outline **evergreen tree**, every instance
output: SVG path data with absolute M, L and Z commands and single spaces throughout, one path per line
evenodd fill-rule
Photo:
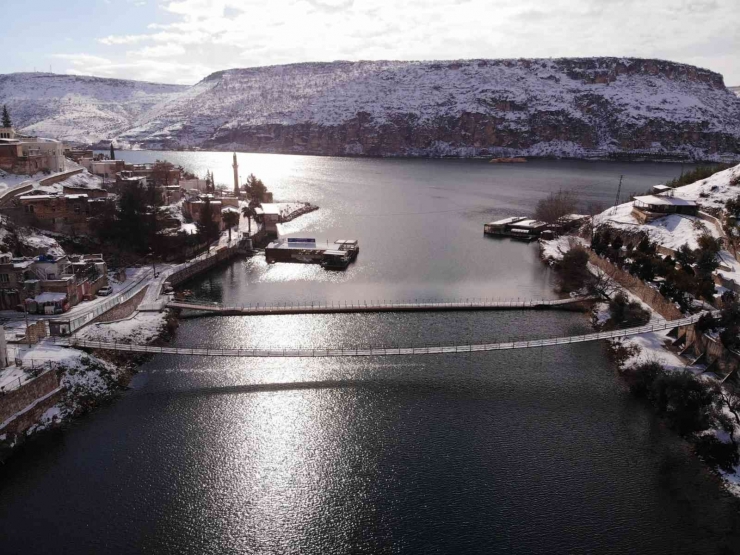
M 113 144 L 111 141 L 110 146 L 110 158 L 111 160 L 115 160 L 115 153 Z
M 256 178 L 255 174 L 249 174 L 245 187 L 247 197 L 252 201 L 257 203 L 257 206 L 261 205 L 262 199 L 267 192 L 267 188 L 264 184 L 261 179 Z
M 12 122 L 6 105 L 3 105 L 2 116 L 2 127 L 7 128 L 13 127 L 12 126 Z
M 199 222 L 196 224 L 199 232 L 204 236 L 209 246 L 210 251 L 210 243 L 218 237 L 219 232 L 218 223 L 214 220 L 211 205 L 210 198 L 206 198 L 200 214 Z

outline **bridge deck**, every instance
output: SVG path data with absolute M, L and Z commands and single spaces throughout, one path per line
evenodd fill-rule
M 278 315 L 301 314 L 392 312 L 419 312 L 466 311 L 521 309 L 551 309 L 596 300 L 589 297 L 557 300 L 472 300 L 449 302 L 401 302 L 367 301 L 327 303 L 312 303 L 272 305 L 224 306 L 214 303 L 210 304 L 200 302 L 172 301 L 167 303 L 167 307 L 207 312 L 223 315 Z
M 417 347 L 413 346 L 349 348 L 238 348 L 234 349 L 193 347 L 163 347 L 82 340 L 75 338 L 55 338 L 54 343 L 74 347 L 109 350 L 125 352 L 199 356 L 246 357 L 262 358 L 271 357 L 335 357 L 421 355 L 464 353 L 546 347 L 624 337 L 656 331 L 671 329 L 695 323 L 701 315 L 695 315 L 681 320 L 666 321 L 649 325 L 606 332 L 599 332 L 581 335 L 529 340 L 457 345 Z

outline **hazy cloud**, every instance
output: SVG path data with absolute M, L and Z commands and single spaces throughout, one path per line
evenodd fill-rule
M 258 66 L 292 62 L 370 59 L 429 59 L 586 56 L 623 56 L 654 57 L 701 65 L 725 74 L 728 84 L 740 84 L 740 66 L 735 59 L 740 46 L 735 24 L 740 14 L 740 4 L 735 0 L 547 0 L 362 0 L 170 0 L 159 4 L 166 22 L 150 23 L 143 35 L 123 32 L 98 38 L 100 51 L 85 53 L 100 61 L 93 66 L 109 75 L 190 84 L 213 72 L 224 68 Z M 69 68 L 79 72 L 81 58 L 68 58 Z

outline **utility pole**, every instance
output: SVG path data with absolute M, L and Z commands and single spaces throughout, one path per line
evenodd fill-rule
M 29 349 L 32 345 L 31 339 L 31 335 L 29 327 L 28 316 L 28 310 L 27 301 L 28 300 L 24 299 L 24 311 L 25 317 L 26 331 L 26 335 Z
M 619 203 L 621 193 L 621 189 L 622 185 L 623 175 L 620 175 L 620 177 L 617 194 L 616 195 L 615 202 L 611 213 L 614 214 Z

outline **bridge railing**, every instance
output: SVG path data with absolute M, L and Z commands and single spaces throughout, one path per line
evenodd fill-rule
M 546 306 L 558 306 L 596 300 L 592 297 L 563 299 L 545 299 L 539 300 L 525 299 L 470 298 L 455 300 L 441 301 L 416 299 L 412 301 L 371 300 L 345 301 L 309 301 L 285 302 L 276 304 L 258 303 L 226 306 L 215 302 L 204 300 L 178 300 L 167 302 L 168 306 L 175 308 L 183 308 L 197 310 L 221 312 L 239 311 L 244 312 L 261 312 L 306 311 L 311 310 L 315 311 L 381 309 L 386 310 L 416 308 L 454 308 L 497 307 L 530 308 Z
M 86 340 L 78 338 L 53 338 L 55 343 L 73 347 L 143 353 L 201 356 L 264 357 L 325 357 L 358 356 L 411 355 L 482 352 L 489 351 L 544 347 L 618 338 L 675 328 L 695 323 L 702 316 L 698 314 L 680 320 L 664 321 L 631 328 L 571 336 L 563 336 L 538 339 L 512 339 L 505 341 L 482 343 L 469 342 L 455 345 L 419 346 L 369 346 L 304 348 L 300 347 L 256 348 L 170 347 Z

